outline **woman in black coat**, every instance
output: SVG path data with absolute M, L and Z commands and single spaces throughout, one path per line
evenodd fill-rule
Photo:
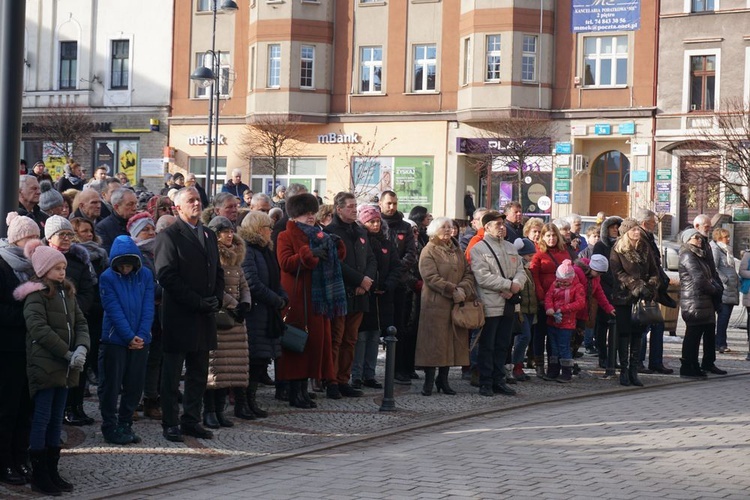
M 249 365 L 248 407 L 258 417 L 266 417 L 268 413 L 257 406 L 256 395 L 259 383 L 265 374 L 269 363 L 281 355 L 280 337 L 284 327 L 281 312 L 288 303 L 288 297 L 281 285 L 279 267 L 271 238 L 273 223 L 271 218 L 263 212 L 253 211 L 244 218 L 237 234 L 246 242 L 246 254 L 242 266 L 245 277 L 249 285 L 253 302 L 250 310 L 246 313 L 245 320 L 248 335 Z
M 26 327 L 23 311 L 24 303 L 14 299 L 13 292 L 21 283 L 35 275 L 30 261 L 23 253 L 24 246 L 28 241 L 37 240 L 40 235 L 39 226 L 31 219 L 12 212 L 8 217 L 8 239 L 0 244 L 0 329 L 4 341 L 0 345 L 0 428 L 0 482 L 16 485 L 25 484 L 32 474 L 28 464 L 28 451 L 31 426 L 32 404 L 30 399 L 26 368 Z
M 686 333 L 683 341 L 680 376 L 684 378 L 706 378 L 706 371 L 717 374 L 726 374 L 727 372 L 716 367 L 715 362 L 716 356 L 715 352 L 716 300 L 721 298 L 722 288 L 714 277 L 711 267 L 707 260 L 713 258 L 703 236 L 696 230 L 691 228 L 684 231 L 682 237 L 683 244 L 679 252 L 680 308 L 682 317 L 686 324 Z M 704 338 L 704 351 L 701 365 L 698 360 L 701 338 Z

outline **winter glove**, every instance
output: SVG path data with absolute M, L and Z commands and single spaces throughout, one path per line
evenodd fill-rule
M 328 252 L 326 248 L 324 247 L 320 247 L 313 250 L 312 249 L 312 254 L 319 259 L 324 261 L 328 260 Z
M 650 288 L 644 286 L 641 290 L 639 294 L 639 298 L 648 302 L 652 301 L 654 299 L 654 295 Z
M 460 303 L 465 301 L 466 297 L 466 295 L 463 289 L 459 287 L 458 287 L 454 290 L 453 295 L 453 299 L 454 303 Z
M 553 314 L 553 317 L 555 324 L 563 322 L 562 321 L 562 313 L 559 311 L 558 311 Z
M 209 313 L 212 312 L 216 312 L 220 309 L 220 305 L 218 300 L 214 295 L 209 297 L 201 298 L 200 300 L 199 311 Z
M 83 346 L 78 346 L 71 356 L 69 367 L 77 371 L 83 371 L 86 359 L 87 349 Z
M 237 313 L 239 314 L 240 318 L 244 318 L 244 316 L 251 308 L 251 304 L 250 304 L 246 302 L 241 302 L 237 307 Z

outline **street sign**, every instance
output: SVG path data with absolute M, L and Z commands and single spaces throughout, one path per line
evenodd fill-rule
M 656 169 L 656 180 L 658 181 L 665 180 L 671 180 L 672 178 L 672 170 L 669 168 L 664 168 L 662 169 Z
M 609 124 L 595 124 L 594 129 L 594 131 L 595 135 L 611 135 L 611 125 Z
M 570 193 L 555 193 L 554 195 L 554 199 L 555 203 L 560 204 L 570 204 Z
M 558 179 L 570 179 L 571 177 L 571 169 L 569 168 L 557 168 L 555 171 L 555 178 Z
M 555 182 L 554 187 L 555 191 L 570 191 L 570 181 L 568 180 L 555 180 Z
M 656 182 L 656 191 L 659 192 L 671 192 L 671 182 Z

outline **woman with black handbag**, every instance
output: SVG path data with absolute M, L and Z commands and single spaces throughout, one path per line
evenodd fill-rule
M 706 371 L 716 374 L 726 374 L 727 372 L 716 367 L 715 337 L 716 317 L 716 302 L 721 300 L 722 288 L 714 276 L 710 264 L 706 261 L 713 258 L 703 236 L 696 230 L 691 228 L 684 231 L 682 235 L 683 244 L 679 252 L 680 308 L 682 317 L 686 324 L 686 332 L 683 340 L 680 376 L 684 378 L 706 378 Z M 704 341 L 703 361 L 700 365 L 698 356 L 702 337 Z
M 610 267 L 614 280 L 611 302 L 615 307 L 617 335 L 617 348 L 621 366 L 620 377 L 620 384 L 626 386 L 632 385 L 643 386 L 638 377 L 638 367 L 640 363 L 641 333 L 644 325 L 655 322 L 650 320 L 642 324 L 634 323 L 632 316 L 633 305 L 643 300 L 649 305 L 656 298 L 661 280 L 654 256 L 646 240 L 643 230 L 634 218 L 625 218 L 620 225 L 619 237 L 613 247 L 610 256 Z
M 308 338 L 303 352 L 295 352 L 282 346 L 282 356 L 278 365 L 277 380 L 289 381 L 289 405 L 299 408 L 312 408 L 316 406 L 307 392 L 309 378 L 335 380 L 332 352 L 331 318 L 346 315 L 346 296 L 340 262 L 345 257 L 346 251 L 344 243 L 315 226 L 315 217 L 318 210 L 318 202 L 314 195 L 305 193 L 290 197 L 286 202 L 286 208 L 289 219 L 285 230 L 278 234 L 277 255 L 281 271 L 281 282 L 289 297 L 286 320 L 288 324 L 307 331 Z

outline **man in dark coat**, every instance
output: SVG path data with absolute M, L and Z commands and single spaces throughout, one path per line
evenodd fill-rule
M 334 318 L 331 325 L 332 339 L 332 350 L 336 380 L 330 382 L 327 389 L 328 398 L 338 399 L 342 396 L 357 397 L 363 395 L 362 391 L 352 388 L 349 383 L 358 331 L 364 314 L 369 308 L 369 292 L 377 272 L 377 263 L 368 242 L 366 230 L 356 224 L 357 212 L 357 201 L 353 194 L 348 192 L 339 192 L 334 199 L 335 211 L 332 222 L 323 230 L 341 238 L 346 247 L 346 257 L 341 264 L 344 283 L 347 294 L 347 315 Z
M 20 177 L 19 188 L 19 206 L 17 214 L 28 217 L 35 221 L 41 232 L 48 217 L 39 207 L 39 203 L 41 191 L 37 178 L 32 175 L 24 175 Z
M 505 240 L 513 243 L 517 239 L 523 237 L 523 210 L 521 204 L 516 201 L 512 201 L 505 205 L 504 212 L 506 219 L 505 223 L 506 229 L 506 233 Z
M 196 188 L 185 188 L 175 196 L 175 204 L 180 210 L 176 222 L 156 236 L 155 265 L 158 280 L 163 290 L 161 310 L 163 357 L 161 395 L 163 435 L 167 440 L 178 442 L 183 440 L 183 434 L 210 440 L 214 435 L 201 425 L 201 405 L 207 382 L 209 358 L 209 351 L 217 348 L 215 314 L 220 308 L 224 292 L 223 270 L 220 265 L 217 240 L 213 231 L 206 230 L 200 222 L 201 208 L 200 196 Z M 178 423 L 178 391 L 183 364 L 186 368 L 183 404 L 183 414 Z
M 93 189 L 84 189 L 76 198 L 78 201 L 78 207 L 74 212 L 73 217 L 82 217 L 92 222 L 95 226 L 104 220 L 105 216 L 102 215 L 102 201 L 98 192 Z
M 120 188 L 113 193 L 110 199 L 113 207 L 113 212 L 99 223 L 95 226 L 95 231 L 102 241 L 102 247 L 109 253 L 112 245 L 116 237 L 120 235 L 129 235 L 126 227 L 128 220 L 137 212 L 137 198 L 135 194 L 132 190 L 125 188 Z
M 407 385 L 411 384 L 411 376 L 414 371 L 414 357 L 416 346 L 416 336 L 406 328 L 406 324 L 411 312 L 414 291 L 409 286 L 412 276 L 410 272 L 417 264 L 417 247 L 411 225 L 404 220 L 404 216 L 398 209 L 398 199 L 395 192 L 387 190 L 381 194 L 379 203 L 382 221 L 387 227 L 386 235 L 395 245 L 398 251 L 398 256 L 401 262 L 402 272 L 399 278 L 399 286 L 395 287 L 393 300 L 394 310 L 394 323 L 399 341 L 395 363 L 395 382 L 400 384 Z

